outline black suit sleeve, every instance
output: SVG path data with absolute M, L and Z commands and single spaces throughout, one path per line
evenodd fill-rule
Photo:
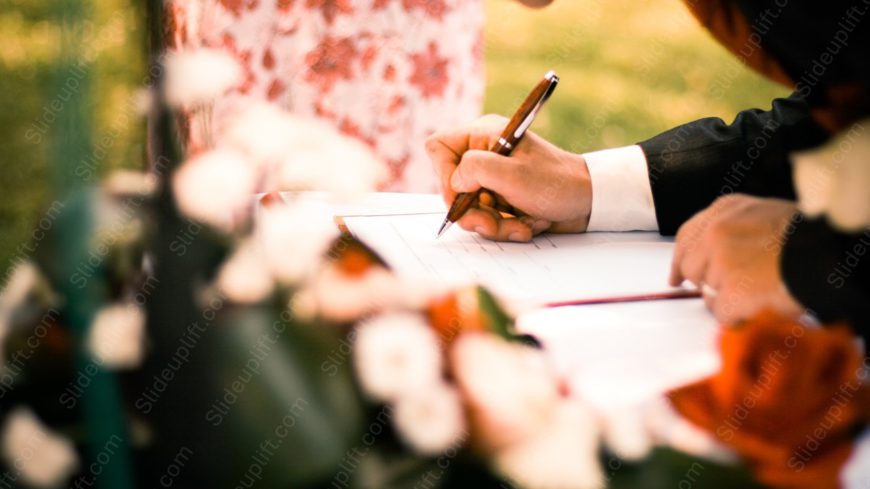
M 729 126 L 717 118 L 707 118 L 683 125 L 640 143 L 647 159 L 657 221 L 661 234 L 674 234 L 682 223 L 723 195 L 737 192 L 766 197 L 795 199 L 789 153 L 823 144 L 829 137 L 811 118 L 808 105 L 797 95 L 774 101 L 770 111 L 750 110 L 741 112 Z M 781 271 L 787 287 L 794 297 L 823 321 L 848 321 L 861 336 L 870 342 L 870 230 L 852 234 L 837 231 L 824 219 L 801 218 L 788 232 L 781 256 Z
M 697 212 L 709 206 L 717 197 L 732 193 L 742 193 L 760 196 L 795 199 L 788 153 L 796 150 L 817 146 L 829 137 L 811 118 L 808 106 L 802 98 L 794 95 L 788 98 L 774 100 L 770 111 L 753 110 L 742 111 L 730 125 L 718 118 L 706 118 L 680 126 L 640 143 L 647 160 L 655 210 L 660 232 L 666 235 L 673 235 L 681 224 Z

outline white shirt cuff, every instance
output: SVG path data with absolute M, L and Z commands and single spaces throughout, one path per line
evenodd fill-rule
M 640 146 L 635 145 L 583 154 L 590 174 L 592 191 L 592 205 L 587 231 L 654 231 L 658 230 L 654 204 L 645 156 Z

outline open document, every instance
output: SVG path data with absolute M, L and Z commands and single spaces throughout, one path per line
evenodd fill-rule
M 675 301 L 657 301 L 551 308 L 528 312 L 518 318 L 517 330 L 533 335 L 540 340 L 561 376 L 570 381 L 570 390 L 600 409 L 616 406 L 637 404 L 671 389 L 699 380 L 716 372 L 722 364 L 717 346 L 718 324 L 706 308 L 701 298 Z
M 444 212 L 385 215 L 344 216 L 343 220 L 349 231 L 375 250 L 401 275 L 430 277 L 449 283 L 475 282 L 486 286 L 504 299 L 521 303 L 537 304 L 678 292 L 667 283 L 673 244 L 672 240 L 653 233 L 637 233 L 544 234 L 529 243 L 493 242 L 453 225 L 439 240 L 434 237 L 444 217 Z

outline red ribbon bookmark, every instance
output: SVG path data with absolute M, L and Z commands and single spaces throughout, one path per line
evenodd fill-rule
M 649 294 L 613 297 L 609 297 L 585 299 L 565 301 L 553 302 L 545 304 L 546 307 L 560 307 L 582 305 L 588 305 L 618 303 L 678 299 L 699 298 L 703 296 L 699 290 L 676 290 L 678 291 Z

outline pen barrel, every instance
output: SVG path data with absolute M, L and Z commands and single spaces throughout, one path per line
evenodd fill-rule
M 490 151 L 498 154 L 504 156 L 510 156 L 514 149 L 514 145 L 518 142 L 516 141 L 509 141 L 506 137 L 502 136 L 496 141 L 490 149 Z
M 473 192 L 462 193 L 457 194 L 456 198 L 448 211 L 447 218 L 450 222 L 455 222 L 461 218 L 467 211 L 475 205 L 479 198 L 482 189 L 479 189 Z

